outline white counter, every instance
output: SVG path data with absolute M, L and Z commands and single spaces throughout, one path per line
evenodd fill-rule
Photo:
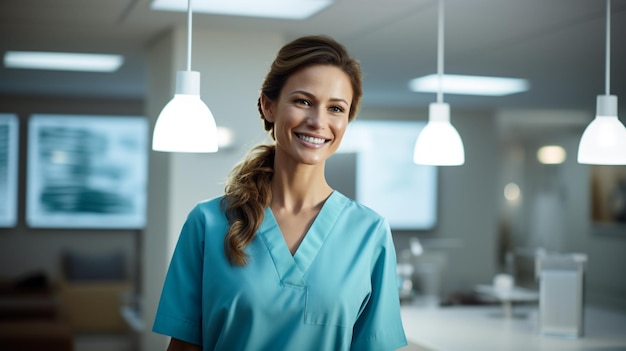
M 537 307 L 515 307 L 513 318 L 503 318 L 501 307 L 497 306 L 423 307 L 404 304 L 401 309 L 406 336 L 411 342 L 434 351 L 533 351 L 538 350 L 561 351 L 626 351 L 626 315 L 615 313 L 607 310 L 589 307 L 585 309 L 584 337 L 576 339 L 565 339 L 538 334 L 537 317 Z

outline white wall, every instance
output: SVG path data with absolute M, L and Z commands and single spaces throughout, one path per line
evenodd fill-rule
M 285 43 L 281 35 L 269 33 L 219 32 L 194 28 L 192 52 L 192 70 L 201 72 L 201 97 L 211 110 L 218 125 L 232 128 L 236 133 L 236 145 L 234 149 L 222 151 L 215 154 L 167 154 L 152 152 L 150 175 L 150 190 L 148 226 L 144 242 L 143 270 L 144 274 L 143 297 L 143 317 L 146 324 L 146 331 L 141 337 L 142 350 L 165 350 L 167 338 L 150 332 L 171 252 L 188 212 L 196 202 L 223 194 L 224 180 L 230 170 L 251 146 L 265 140 L 265 134 L 256 106 L 261 83 L 277 51 Z M 177 28 L 155 42 L 150 52 L 149 91 L 146 101 L 146 109 L 153 122 L 160 111 L 174 93 L 175 71 L 186 69 L 186 29 Z
M 215 117 L 217 125 L 229 128 L 235 132 L 235 147 L 212 154 L 177 154 L 172 157 L 171 177 L 170 182 L 174 189 L 171 200 L 175 228 L 179 229 L 192 206 L 198 201 L 222 194 L 228 173 L 250 148 L 266 139 L 266 133 L 256 105 L 261 84 L 277 51 L 284 43 L 282 37 L 275 34 L 199 31 L 194 31 L 194 54 L 192 60 L 192 69 L 201 71 L 201 96 Z M 175 239 L 178 234 L 176 229 L 172 234 Z
M 151 151 L 149 160 L 148 189 L 148 215 L 145 233 L 142 243 L 142 278 L 140 304 L 141 314 L 145 327 L 144 331 L 139 339 L 141 350 L 165 350 L 168 341 L 166 337 L 151 333 L 151 322 L 154 318 L 167 265 L 168 234 L 172 225 L 169 205 L 171 190 L 170 180 L 171 168 L 171 154 L 161 153 Z M 177 66 L 175 55 L 176 49 L 180 50 L 180 45 L 176 46 L 176 42 L 182 40 L 172 31 L 155 41 L 148 50 L 149 54 L 147 76 L 147 97 L 145 103 L 146 114 L 150 120 L 151 130 L 153 130 L 157 115 L 173 95 L 175 83 L 175 73 L 172 68 Z

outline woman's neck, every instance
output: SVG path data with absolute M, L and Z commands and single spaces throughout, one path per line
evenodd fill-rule
M 327 183 L 325 178 L 323 165 L 300 165 L 293 167 L 279 167 L 275 164 L 274 174 L 272 178 L 272 200 L 271 205 L 273 209 L 284 209 L 296 213 L 300 211 L 319 207 L 332 192 L 332 188 Z

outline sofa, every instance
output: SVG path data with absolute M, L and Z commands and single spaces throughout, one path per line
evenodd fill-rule
M 132 292 L 132 282 L 127 278 L 124 255 L 120 252 L 115 252 L 95 254 L 66 251 L 62 255 L 62 272 L 58 285 L 59 294 L 67 310 L 70 325 L 75 333 L 119 333 L 128 331 L 128 325 L 121 316 L 121 308 Z
M 74 343 L 72 329 L 70 325 L 66 308 L 63 302 L 50 284 L 46 275 L 35 271 L 16 278 L 6 278 L 0 280 L 0 350 L 15 351 L 33 351 L 37 350 L 56 351 L 74 351 Z

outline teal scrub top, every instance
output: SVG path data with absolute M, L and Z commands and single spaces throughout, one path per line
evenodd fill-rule
M 250 260 L 246 266 L 232 266 L 224 253 L 224 237 L 229 225 L 220 205 L 221 196 L 198 204 L 190 213 L 183 227 L 167 273 L 153 328 L 155 332 L 202 346 L 203 351 L 216 350 L 278 351 L 282 350 L 313 351 L 339 350 L 378 351 L 395 350 L 407 344 L 401 320 L 396 268 L 396 255 L 389 226 L 385 219 L 370 209 L 335 191 L 326 201 L 294 255 L 289 250 L 270 208 L 266 208 L 264 219 L 255 237 L 246 250 Z

